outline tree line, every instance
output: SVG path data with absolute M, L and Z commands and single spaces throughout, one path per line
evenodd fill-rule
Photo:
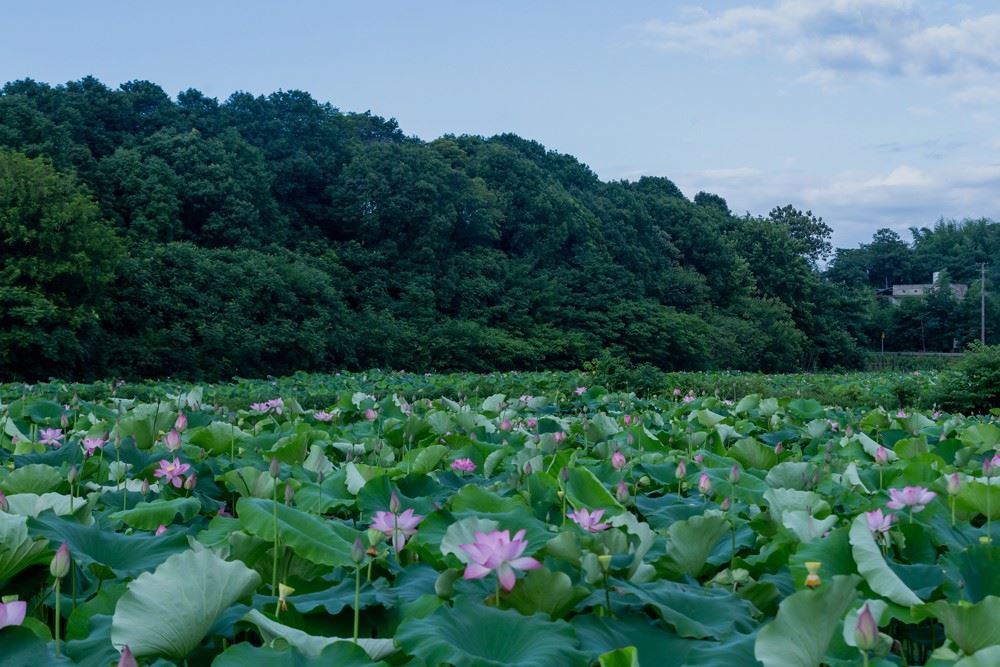
M 701 192 L 690 200 L 666 177 L 604 182 L 578 160 L 514 135 L 445 136 L 428 143 L 405 135 L 395 122 L 367 113 L 345 113 L 298 90 L 259 96 L 237 92 L 222 102 L 191 89 L 172 97 L 152 82 L 134 81 L 113 89 L 90 77 L 56 86 L 29 80 L 10 82 L 0 90 L 0 379 L 127 377 L 225 378 L 344 368 L 392 367 L 413 370 L 575 369 L 600 356 L 669 370 L 722 368 L 771 371 L 859 366 L 887 329 L 895 346 L 913 346 L 913 323 L 920 319 L 925 349 L 972 339 L 969 312 L 978 288 L 961 305 L 932 299 L 892 308 L 872 288 L 900 278 L 927 283 L 931 270 L 945 269 L 952 280 L 971 280 L 974 261 L 997 254 L 1000 232 L 991 222 L 948 223 L 916 231 L 912 244 L 882 229 L 869 245 L 832 252 L 829 226 L 813 213 L 782 205 L 766 215 L 734 214 L 720 196 Z

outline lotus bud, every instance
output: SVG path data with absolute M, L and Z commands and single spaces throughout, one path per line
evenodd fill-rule
M 127 645 L 125 645 L 122 650 L 118 664 L 117 662 L 117 667 L 138 667 L 138 662 Z
M 884 465 L 888 463 L 889 459 L 888 454 L 888 450 L 884 447 L 880 445 L 877 449 L 875 455 L 875 461 L 880 465 Z
M 367 408 L 364 414 L 367 421 L 372 422 L 377 419 L 377 411 L 372 408 Z
M 6 497 L 2 490 L 0 490 L 0 511 L 5 512 L 9 512 L 9 502 Z
M 961 481 L 958 473 L 956 472 L 947 477 L 947 491 L 948 495 L 953 496 L 957 495 L 960 489 Z
M 560 469 L 560 479 L 564 482 L 568 482 L 570 474 L 568 467 L 565 466 Z
M 848 438 L 853 436 L 853 429 L 851 425 L 848 425 L 845 430 L 845 434 Z
M 398 496 L 395 492 L 391 492 L 389 507 L 391 513 L 395 514 L 399 514 L 401 511 L 401 503 Z
M 536 418 L 529 418 L 526 420 L 526 424 L 528 428 L 532 429 L 536 428 L 538 423 Z
M 501 431 L 507 432 L 511 431 L 513 427 L 512 423 L 510 419 L 503 419 L 499 427 Z
M 365 547 L 359 535 L 355 540 L 352 546 L 351 556 L 353 561 L 358 564 L 362 562 L 365 556 Z
M 815 589 L 821 585 L 821 580 L 818 573 L 821 566 L 820 562 L 810 561 L 805 563 L 808 573 L 804 584 L 811 589 Z
M 686 478 L 687 472 L 687 468 L 685 459 L 680 459 L 677 464 L 675 472 L 675 476 L 678 481 L 682 480 Z
M 720 506 L 722 511 L 726 512 L 730 509 L 731 505 L 731 498 L 727 496 L 723 501 Z
M 632 417 L 627 414 L 623 416 L 623 421 L 626 426 L 630 425 L 632 421 Z
M 878 642 L 879 636 L 878 625 L 866 602 L 858 617 L 854 635 L 856 646 L 863 651 L 869 651 L 875 648 Z
M 706 496 L 710 494 L 712 490 L 712 482 L 706 472 L 702 472 L 699 478 L 698 487 L 699 493 Z
M 530 476 L 533 472 L 533 468 L 530 462 L 526 462 L 524 465 L 523 469 L 525 477 L 526 476 Z
M 280 461 L 275 457 L 271 459 L 269 468 L 269 472 L 271 477 L 276 479 L 280 473 Z
M 179 432 L 173 429 L 167 433 L 164 439 L 166 447 L 171 451 L 175 451 L 181 447 L 181 438 Z
M 704 455 L 702 454 L 696 454 L 693 458 L 694 462 L 699 465 L 703 464 L 704 459 Z
M 627 433 L 626 436 L 626 443 L 630 446 L 634 445 L 634 443 L 635 439 L 633 434 L 631 433 Z
M 76 464 L 72 464 L 69 469 L 67 476 L 67 480 L 70 485 L 73 485 L 76 480 L 78 476 L 78 469 Z
M 193 490 L 196 486 L 197 482 L 196 474 L 193 473 L 184 480 L 183 488 L 189 491 Z
M 150 487 L 148 479 L 143 479 L 141 490 L 142 495 L 145 496 L 149 494 Z
M 156 536 L 160 536 L 164 533 L 166 532 L 167 528 L 164 524 L 160 524 L 156 530 L 155 533 Z
M 175 420 L 174 429 L 175 430 L 180 433 L 184 432 L 187 428 L 188 424 L 188 418 L 184 412 L 180 412 Z
M 615 470 L 621 470 L 626 464 L 626 459 L 624 455 L 619 451 L 615 451 L 611 459 L 612 465 Z
M 284 490 L 284 496 L 285 504 L 289 506 L 291 505 L 294 497 L 295 492 L 291 485 L 286 483 Z
M 604 573 L 607 573 L 609 570 L 612 558 L 611 554 L 602 554 L 597 557 L 601 568 Z
M 645 488 L 651 485 L 651 479 L 646 475 L 642 475 L 637 482 L 637 487 Z
M 729 477 L 729 481 L 731 484 L 735 484 L 739 481 L 740 477 L 740 469 L 738 464 L 734 464 L 730 470 Z
M 620 480 L 617 485 L 616 490 L 616 498 L 620 503 L 624 503 L 628 501 L 629 497 L 629 491 L 627 486 L 624 480 Z
M 779 456 L 783 453 L 784 449 L 784 446 L 782 441 L 780 441 L 776 443 L 774 447 L 774 451 L 775 455 Z
M 994 468 L 994 459 L 987 455 L 982 462 L 982 470 L 984 476 L 989 477 L 992 475 Z
M 54 578 L 60 579 L 68 574 L 70 567 L 71 559 L 67 544 L 64 541 L 56 552 L 50 564 L 50 572 Z
M 60 423 L 62 428 L 65 429 L 68 427 L 69 423 L 68 415 L 64 413 L 60 416 Z
M 566 436 L 563 431 L 558 431 L 553 434 L 553 438 L 556 443 L 560 443 L 564 441 Z

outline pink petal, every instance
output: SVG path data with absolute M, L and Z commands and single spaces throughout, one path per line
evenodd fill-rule
M 513 567 L 520 570 L 530 570 L 537 569 L 542 567 L 541 563 L 533 557 L 522 557 L 510 561 L 509 564 Z
M 503 563 L 500 567 L 497 573 L 501 585 L 505 591 L 510 591 L 514 586 L 516 582 L 516 575 L 510 564 Z
M 491 570 L 477 563 L 471 563 L 467 565 L 464 573 L 463 578 L 467 580 L 478 579 L 484 577 L 489 574 Z
M 17 626 L 23 623 L 26 613 L 26 601 L 14 601 L 1 606 L 5 609 L 6 620 L 0 617 L 0 627 L 6 626 Z

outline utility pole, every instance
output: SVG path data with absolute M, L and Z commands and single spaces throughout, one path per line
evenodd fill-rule
M 986 265 L 985 262 L 981 264 L 981 342 L 984 346 L 986 342 L 985 325 L 985 269 Z

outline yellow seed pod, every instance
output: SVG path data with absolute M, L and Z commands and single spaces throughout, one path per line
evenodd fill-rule
M 821 567 L 821 562 L 811 561 L 805 563 L 808 573 L 804 583 L 809 589 L 814 589 L 820 586 L 822 582 L 818 572 Z

